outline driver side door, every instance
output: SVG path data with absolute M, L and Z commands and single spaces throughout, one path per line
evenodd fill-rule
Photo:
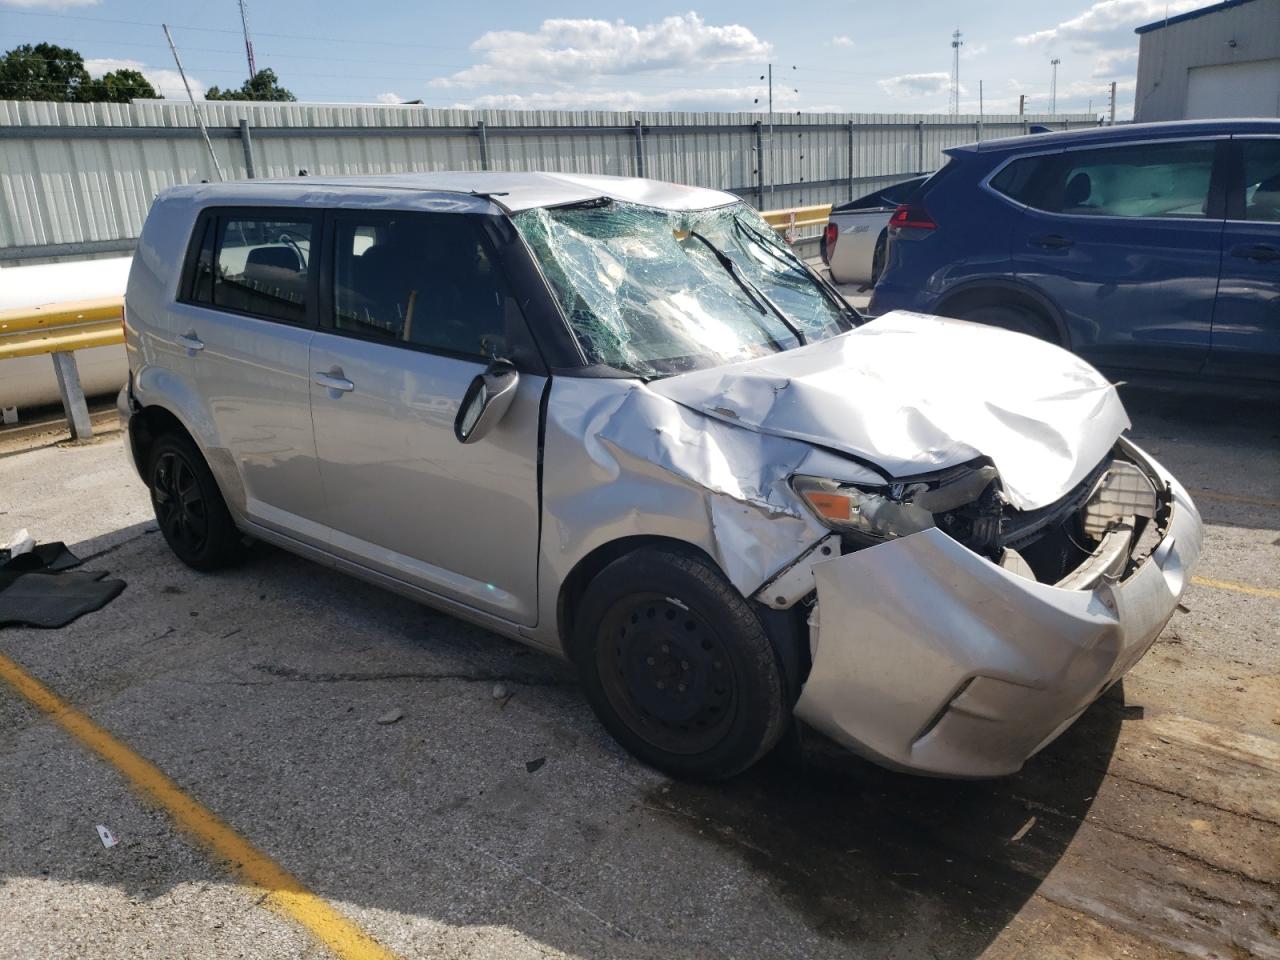
M 539 405 L 546 379 L 481 217 L 452 213 L 338 211 L 327 220 L 321 277 L 320 326 L 310 346 L 311 401 L 317 452 L 325 499 L 325 539 L 331 550 L 374 571 L 518 624 L 536 624 Z M 492 431 L 474 443 L 460 443 L 453 429 L 463 395 L 494 354 L 511 359 L 521 373 L 514 402 Z

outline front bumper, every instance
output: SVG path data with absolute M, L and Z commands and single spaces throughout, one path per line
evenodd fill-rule
M 118 393 L 116 401 L 116 407 L 125 447 L 130 461 L 138 475 L 142 478 L 142 471 L 141 466 L 137 461 L 133 435 L 131 429 L 133 416 L 136 411 L 136 405 L 132 395 L 131 386 L 132 374 L 129 381 L 125 384 Z
M 985 777 L 1010 774 L 1067 728 L 1098 696 L 1143 656 L 1171 617 L 1199 556 L 1203 526 L 1191 498 L 1167 471 L 1131 446 L 1133 457 L 1171 491 L 1171 507 L 1163 537 L 1143 563 L 1123 581 L 1105 581 L 1092 590 L 1069 590 L 1025 579 L 982 558 L 935 528 L 812 565 L 818 595 L 812 622 L 814 662 L 794 713 L 848 748 L 892 768 L 944 776 Z

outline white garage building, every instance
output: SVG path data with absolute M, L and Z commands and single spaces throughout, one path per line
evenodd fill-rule
M 1227 117 L 1280 117 L 1280 0 L 1228 0 L 1136 28 L 1140 39 L 1136 94 L 1135 118 L 1136 122 Z

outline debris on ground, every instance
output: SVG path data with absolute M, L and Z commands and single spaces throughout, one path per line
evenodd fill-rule
M 105 825 L 97 824 L 96 830 L 104 848 L 111 848 L 119 843 L 118 838 Z
M 376 719 L 376 723 L 383 725 L 388 725 L 396 723 L 403 718 L 404 714 L 400 709 L 391 709 Z
M 508 689 L 504 683 L 496 683 L 492 690 L 492 696 L 494 700 L 504 700 L 508 695 Z
M 540 757 L 526 762 L 525 764 L 527 772 L 531 773 L 535 772 L 545 765 L 546 761 L 546 757 Z
M 1031 816 L 1018 830 L 1011 838 L 1010 843 L 1016 843 L 1025 837 L 1035 824 L 1037 817 Z

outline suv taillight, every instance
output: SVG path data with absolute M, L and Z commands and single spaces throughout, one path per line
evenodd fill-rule
M 831 263 L 830 262 L 839 233 L 837 225 L 829 222 L 826 226 L 824 232 L 824 242 L 823 253 L 827 263 Z
M 889 222 L 891 228 L 919 230 L 932 230 L 937 228 L 937 224 L 931 217 L 926 209 L 921 204 L 901 204 L 896 209 Z

